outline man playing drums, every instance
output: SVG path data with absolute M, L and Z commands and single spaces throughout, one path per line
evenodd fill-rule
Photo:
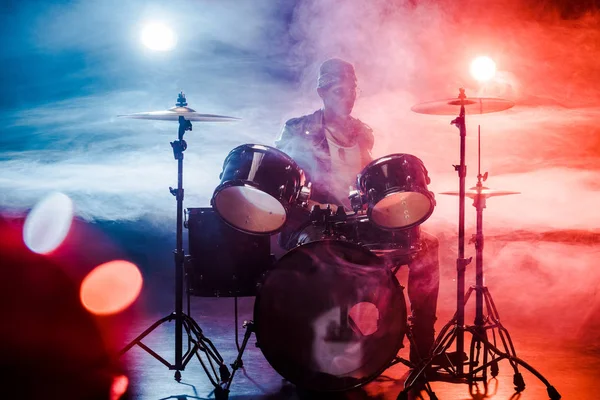
M 355 185 L 357 173 L 372 161 L 371 151 L 374 144 L 374 135 L 369 127 L 351 115 L 357 95 L 357 81 L 353 65 L 335 57 L 324 62 L 320 67 L 317 85 L 317 92 L 323 103 L 323 107 L 311 114 L 288 120 L 275 146 L 292 157 L 305 172 L 312 183 L 311 200 L 322 204 L 341 205 L 346 209 L 351 209 L 348 188 Z M 416 346 L 411 345 L 410 358 L 413 363 L 430 354 L 435 334 L 434 328 L 439 287 L 438 239 L 424 232 L 419 232 L 419 246 L 408 262 L 409 269 L 407 290 L 411 306 L 412 331 Z M 309 213 L 293 209 L 279 237 L 279 243 L 285 249 L 291 249 L 300 244 L 322 239 L 323 229 L 309 223 Z M 384 238 L 386 232 L 379 230 Z

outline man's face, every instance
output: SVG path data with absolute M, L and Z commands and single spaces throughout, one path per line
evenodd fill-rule
M 350 115 L 352 111 L 356 98 L 356 92 L 357 88 L 354 83 L 339 83 L 324 89 L 318 89 L 319 96 L 322 98 L 325 109 L 340 117 L 346 117 Z

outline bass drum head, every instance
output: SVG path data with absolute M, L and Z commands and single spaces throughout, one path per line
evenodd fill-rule
M 406 304 L 404 298 L 403 289 L 383 261 L 365 248 L 349 242 L 333 240 L 322 240 L 308 243 L 295 248 L 284 255 L 266 276 L 258 290 L 254 311 L 255 329 L 258 345 L 270 365 L 284 378 L 300 387 L 315 391 L 343 391 L 363 385 L 376 377 L 388 368 L 401 347 L 407 328 Z

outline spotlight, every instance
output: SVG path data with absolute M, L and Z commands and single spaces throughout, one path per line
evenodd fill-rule
M 471 74 L 476 80 L 481 81 L 487 81 L 491 79 L 495 76 L 496 70 L 496 65 L 494 61 L 490 58 L 486 56 L 479 56 L 472 61 L 470 66 L 470 70 Z
M 156 51 L 167 51 L 173 49 L 177 42 L 177 38 L 174 32 L 167 26 L 161 23 L 153 22 L 154 23 L 149 23 L 142 29 L 141 38 L 143 44 L 150 49 Z

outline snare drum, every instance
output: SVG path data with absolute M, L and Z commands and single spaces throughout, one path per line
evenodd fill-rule
M 337 222 L 333 225 L 333 235 L 338 239 L 350 241 L 367 248 L 376 255 L 390 261 L 394 266 L 407 264 L 411 262 L 417 254 L 422 249 L 420 226 L 415 226 L 400 230 L 384 230 L 373 224 L 365 213 L 361 214 L 349 216 L 345 221 Z
M 272 147 L 254 144 L 244 144 L 233 149 L 226 158 L 220 175 L 221 183 L 215 190 L 212 198 L 211 204 L 224 221 L 236 229 L 250 234 L 270 234 L 278 232 L 285 223 L 290 208 L 307 200 L 310 192 L 306 183 L 305 174 L 291 158 L 284 153 Z
M 367 214 L 371 222 L 383 229 L 401 229 L 413 227 L 422 223 L 430 217 L 435 207 L 435 201 L 434 194 L 426 188 L 430 181 L 426 168 L 420 159 L 410 154 L 392 154 L 373 161 L 364 168 L 357 177 L 357 188 L 367 205 Z
M 365 248 L 349 242 L 333 240 L 323 240 L 308 243 L 294 248 L 283 256 L 266 275 L 257 293 L 254 310 L 255 330 L 258 346 L 271 366 L 286 379 L 300 387 L 316 391 L 344 391 L 367 383 L 389 367 L 401 347 L 407 328 L 407 310 L 402 287 L 382 260 Z

